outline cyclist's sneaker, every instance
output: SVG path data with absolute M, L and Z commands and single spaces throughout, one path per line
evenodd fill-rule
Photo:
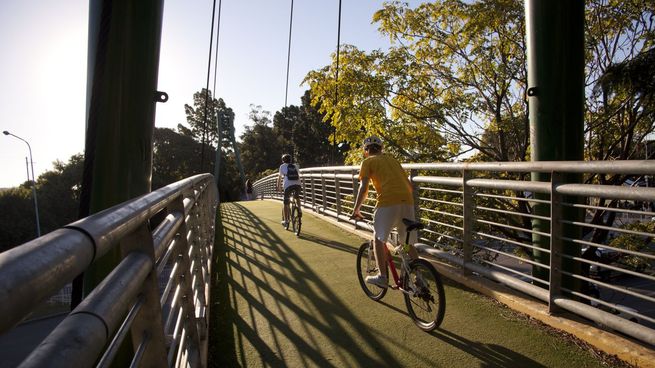
M 281 223 L 283 226 L 283 227 L 287 228 L 288 226 L 288 222 L 283 220 L 282 219 Z
M 365 279 L 366 283 L 372 284 L 381 288 L 387 288 L 388 284 L 387 277 L 383 276 L 379 274 L 375 276 L 367 276 Z

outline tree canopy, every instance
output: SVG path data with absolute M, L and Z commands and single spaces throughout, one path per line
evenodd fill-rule
M 523 161 L 529 158 L 526 48 L 524 2 L 519 0 L 482 0 L 471 2 L 456 0 L 436 0 L 413 8 L 400 1 L 387 2 L 372 16 L 381 33 L 390 39 L 392 46 L 387 52 L 376 50 L 366 52 L 349 45 L 342 46 L 339 64 L 339 81 L 335 80 L 336 62 L 334 54 L 332 64 L 308 73 L 305 80 L 311 87 L 312 101 L 331 121 L 337 136 L 357 147 L 364 135 L 377 134 L 387 141 L 390 150 L 405 161 L 438 161 L 470 156 L 474 152 L 473 160 L 492 161 Z M 586 5 L 586 66 L 587 90 L 585 126 L 586 156 L 592 160 L 640 158 L 643 139 L 653 131 L 652 96 L 652 80 L 647 77 L 653 63 L 648 62 L 655 38 L 652 1 L 646 0 L 625 1 L 587 0 Z M 592 93 L 593 87 L 601 84 L 606 87 Z M 358 153 L 353 151 L 350 162 Z
M 311 98 L 308 90 L 301 99 L 301 106 L 288 106 L 275 113 L 272 119 L 270 112 L 264 110 L 259 106 L 251 106 L 250 119 L 253 124 L 245 127 L 245 131 L 241 136 L 241 141 L 240 145 L 243 163 L 246 176 L 252 179 L 260 178 L 266 173 L 270 173 L 271 169 L 277 169 L 281 163 L 280 158 L 283 153 L 289 153 L 302 167 L 321 166 L 328 164 L 339 165 L 343 164 L 343 152 L 349 147 L 343 143 L 335 144 L 330 140 L 332 129 L 329 122 L 325 122 L 325 116 L 311 105 Z

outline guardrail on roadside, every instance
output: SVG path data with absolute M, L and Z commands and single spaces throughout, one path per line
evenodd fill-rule
M 84 271 L 95 261 L 109 252 L 119 250 L 123 259 L 106 277 L 52 332 L 22 363 L 20 367 L 109 367 L 123 343 L 129 341 L 133 347 L 132 366 L 206 367 L 211 263 L 218 198 L 213 177 L 209 173 L 188 178 L 85 218 L 0 254 L 0 334 L 8 331 L 28 316 L 33 309 Z
M 647 343 L 655 346 L 655 239 L 655 187 L 638 185 L 654 179 L 655 161 L 516 162 L 403 164 L 413 185 L 417 217 L 427 225 L 421 234 L 422 250 L 463 268 L 504 284 L 547 303 L 551 313 L 560 308 L 572 312 Z M 358 187 L 358 166 L 301 168 L 303 188 L 302 200 L 303 206 L 341 221 L 357 224 L 349 219 Z M 256 195 L 263 198 L 282 199 L 275 187 L 276 173 L 253 183 Z M 530 176 L 535 174 L 550 177 L 551 181 L 532 181 Z M 366 203 L 362 212 L 371 217 L 374 209 Z

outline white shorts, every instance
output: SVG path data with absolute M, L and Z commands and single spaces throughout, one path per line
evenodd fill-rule
M 406 238 L 406 228 L 402 221 L 403 218 L 415 220 L 414 206 L 406 204 L 400 204 L 389 206 L 376 208 L 374 215 L 374 221 L 373 225 L 374 229 L 374 237 L 382 242 L 386 242 L 393 228 L 396 227 L 398 232 L 398 239 L 400 243 L 404 243 Z M 417 239 L 417 231 L 412 231 L 410 235 L 410 244 L 416 243 Z

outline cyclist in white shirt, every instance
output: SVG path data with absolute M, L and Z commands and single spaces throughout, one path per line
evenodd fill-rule
M 279 173 L 276 185 L 278 191 L 284 190 L 284 217 L 282 224 L 286 227 L 289 222 L 290 213 L 289 206 L 289 199 L 293 191 L 297 199 L 301 192 L 300 169 L 298 165 L 292 162 L 291 155 L 285 153 L 282 157 L 282 162 L 283 162 L 279 168 Z

